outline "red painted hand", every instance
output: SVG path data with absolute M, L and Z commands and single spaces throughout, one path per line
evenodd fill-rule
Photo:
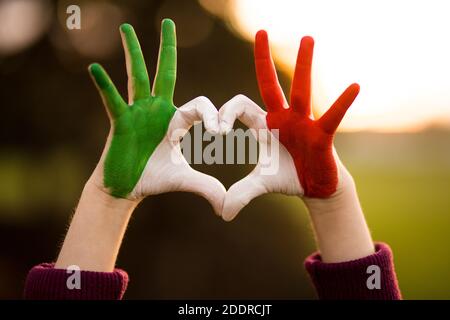
M 259 31 L 256 36 L 255 45 L 255 59 L 256 71 L 260 92 L 267 109 L 267 125 L 270 130 L 278 129 L 280 141 L 292 156 L 300 183 L 304 190 L 304 195 L 308 197 L 325 198 L 330 196 L 336 191 L 338 183 L 338 171 L 337 162 L 333 150 L 333 140 L 335 132 L 342 119 L 359 92 L 359 84 L 353 84 L 348 87 L 325 114 L 318 120 L 313 119 L 311 109 L 311 69 L 313 53 L 314 41 L 311 37 L 304 37 L 300 44 L 290 97 L 290 105 L 286 100 L 277 78 L 276 72 L 270 52 L 267 33 L 263 31 Z
M 248 127 L 255 130 L 270 130 L 272 139 L 260 139 L 265 136 L 257 135 L 260 146 L 258 163 L 250 174 L 230 187 L 226 194 L 222 214 L 224 220 L 232 220 L 251 200 L 260 195 L 273 192 L 289 195 L 306 196 L 309 201 L 315 198 L 328 198 L 347 187 L 353 185 L 352 177 L 341 163 L 333 147 L 334 134 L 345 113 L 359 92 L 359 86 L 355 84 L 350 85 L 326 113 L 318 120 L 313 119 L 311 111 L 311 68 L 314 42 L 312 38 L 306 36 L 301 43 L 291 93 L 290 106 L 287 102 L 278 82 L 275 68 L 270 53 L 266 31 L 261 31 L 256 35 L 255 50 L 255 59 L 257 75 L 260 91 L 267 109 L 267 113 L 247 97 L 238 95 L 223 105 L 219 112 L 221 132 L 226 133 L 232 128 L 236 118 Z M 271 150 L 275 143 L 279 146 L 277 154 L 262 152 L 262 150 Z M 276 168 L 275 172 L 264 170 L 268 168 Z

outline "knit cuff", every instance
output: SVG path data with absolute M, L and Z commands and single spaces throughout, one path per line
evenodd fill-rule
M 305 267 L 309 274 L 316 289 L 319 298 L 324 299 L 337 300 L 341 299 L 384 300 L 396 300 L 401 299 L 401 295 L 398 284 L 394 268 L 392 251 L 387 244 L 381 243 L 375 245 L 375 253 L 363 258 L 351 261 L 339 263 L 322 263 L 320 254 L 316 253 L 308 257 L 305 261 Z
M 115 269 L 114 272 L 105 272 L 83 271 L 79 271 L 79 281 L 75 280 L 75 276 L 74 271 L 68 271 L 65 269 L 55 269 L 53 263 L 43 263 L 32 268 L 28 274 L 25 284 L 24 295 L 24 299 L 45 300 L 121 300 L 127 287 L 129 279 L 127 273 L 120 269 Z

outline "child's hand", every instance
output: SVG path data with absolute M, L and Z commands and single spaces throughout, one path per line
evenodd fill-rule
M 271 57 L 266 31 L 261 31 L 256 34 L 255 49 L 255 61 L 258 83 L 262 97 L 267 109 L 267 114 L 249 99 L 244 96 L 238 96 L 231 100 L 221 108 L 220 115 L 222 131 L 232 126 L 237 117 L 250 128 L 257 129 L 270 129 L 280 141 L 278 157 L 279 167 L 277 172 L 272 174 L 261 174 L 261 162 L 266 164 L 274 161 L 272 154 L 269 158 L 263 158 L 265 154 L 260 153 L 259 162 L 254 171 L 231 187 L 226 196 L 223 211 L 224 220 L 230 220 L 252 199 L 261 194 L 271 192 L 278 192 L 291 195 L 297 195 L 314 198 L 327 198 L 335 193 L 344 180 L 340 177 L 344 174 L 348 174 L 340 162 L 333 148 L 333 140 L 334 134 L 345 113 L 356 97 L 359 91 L 359 87 L 356 83 L 349 86 L 325 114 L 318 120 L 313 119 L 311 109 L 311 69 L 314 43 L 312 38 L 306 37 L 302 39 L 299 51 L 291 92 L 290 106 L 287 102 L 277 79 L 276 71 Z M 260 144 L 265 142 L 260 140 Z
M 352 260 L 367 256 L 374 252 L 374 246 L 361 209 L 352 177 L 341 163 L 333 147 L 333 136 L 345 113 L 356 97 L 360 88 L 356 83 L 349 86 L 325 114 L 319 120 L 314 120 L 311 113 L 311 69 L 313 50 L 313 39 L 309 37 L 303 38 L 300 47 L 291 92 L 290 106 L 287 102 L 279 85 L 270 52 L 266 32 L 261 31 L 256 35 L 255 52 L 256 71 L 261 94 L 268 110 L 267 114 L 249 99 L 243 96 L 237 96 L 220 109 L 221 132 L 227 131 L 237 118 L 250 128 L 257 129 L 269 128 L 272 134 L 268 139 L 262 139 L 263 135 L 257 135 L 261 150 L 265 151 L 273 142 L 281 141 L 278 154 L 260 152 L 259 162 L 253 171 L 246 177 L 232 186 L 226 194 L 222 214 L 224 220 L 231 220 L 251 200 L 262 193 L 274 192 L 302 196 L 310 212 L 313 225 L 322 261 L 327 262 L 339 262 Z M 262 167 L 273 166 L 278 161 L 278 171 L 271 174 L 262 174 Z
M 137 37 L 131 25 L 125 24 L 120 27 L 123 45 L 125 49 L 129 100 L 128 105 L 122 98 L 107 74 L 99 64 L 93 64 L 88 68 L 101 95 L 111 121 L 111 129 L 104 152 L 91 180 L 98 188 L 115 197 L 139 201 L 147 195 L 173 191 L 188 191 L 203 195 L 212 205 L 216 213 L 220 213 L 226 189 L 217 179 L 194 170 L 188 164 L 181 153 L 179 139 L 187 132 L 194 122 L 203 120 L 206 130 L 212 133 L 218 133 L 218 112 L 212 103 L 205 97 L 198 97 L 177 109 L 173 103 L 173 98 L 176 76 L 176 43 L 175 24 L 167 18 L 162 24 L 161 41 L 158 66 L 152 93 L 150 89 L 150 83 L 145 63 Z

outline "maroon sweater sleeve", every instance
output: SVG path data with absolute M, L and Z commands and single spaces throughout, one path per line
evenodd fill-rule
M 74 300 L 121 300 L 128 284 L 128 276 L 126 272 L 120 269 L 116 269 L 112 272 L 104 272 L 80 271 L 80 289 L 69 289 L 67 285 L 68 278 L 73 275 L 73 271 L 69 273 L 64 269 L 58 269 L 54 268 L 54 264 L 45 263 L 36 266 L 31 269 L 25 281 L 24 298 L 38 300 L 63 300 L 67 299 Z
M 392 251 L 387 244 L 377 243 L 375 253 L 369 256 L 359 259 L 351 261 L 339 263 L 325 263 L 321 261 L 320 254 L 316 253 L 308 257 L 305 261 L 305 267 L 309 274 L 316 289 L 319 298 L 332 300 L 343 299 L 350 299 L 367 300 L 371 299 L 386 300 L 396 300 L 401 299 L 401 295 L 398 284 L 394 268 Z

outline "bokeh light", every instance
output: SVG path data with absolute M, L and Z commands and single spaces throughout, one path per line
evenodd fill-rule
M 177 26 L 177 43 L 178 47 L 185 48 L 192 47 L 199 44 L 207 39 L 207 37 L 211 34 L 213 27 L 213 21 L 212 17 L 199 10 L 188 3 L 174 0 L 170 0 L 164 2 L 159 8 L 155 22 L 155 24 L 158 29 L 162 19 L 169 17 L 174 20 Z
M 224 17 L 234 31 L 250 42 L 260 28 L 268 31 L 274 57 L 282 70 L 292 77 L 300 38 L 305 35 L 311 35 L 316 39 L 313 77 L 314 105 L 319 114 L 323 113 L 350 82 L 359 82 L 362 89 L 360 94 L 340 128 L 346 129 L 367 129 L 389 131 L 405 131 L 416 130 L 431 125 L 450 126 L 450 94 L 448 78 L 450 71 L 450 43 L 447 39 L 450 22 L 448 18 L 449 2 L 437 0 L 392 1 L 384 0 L 368 3 L 355 0 L 335 1 L 322 0 L 314 1 L 299 1 L 235 0 L 219 1 L 201 0 L 201 4 L 212 13 Z M 222 3 L 222 10 L 217 8 Z M 284 88 L 287 93 L 290 88 Z
M 48 1 L 40 0 L 7 0 L 0 2 L 0 55 L 12 55 L 32 45 L 43 36 L 49 25 L 51 16 Z
M 56 46 L 64 51 L 72 52 L 75 50 L 79 55 L 92 58 L 100 58 L 109 56 L 120 48 L 120 38 L 117 34 L 118 27 L 124 18 L 124 10 L 112 3 L 102 1 L 90 2 L 86 1 L 79 5 L 82 7 L 81 16 L 81 20 L 82 30 L 69 30 L 66 26 L 66 20 L 68 16 L 65 9 L 72 3 L 69 1 L 59 1 L 57 10 L 58 14 L 59 28 L 54 29 L 51 37 L 52 41 Z

